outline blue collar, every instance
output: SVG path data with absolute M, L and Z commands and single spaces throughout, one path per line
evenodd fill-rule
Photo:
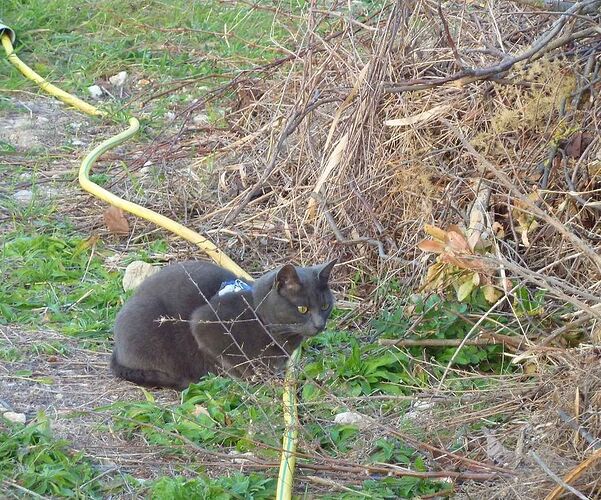
M 236 293 L 244 291 L 251 291 L 252 287 L 247 283 L 240 279 L 228 281 L 222 283 L 218 293 L 219 297 L 220 296 L 230 293 Z

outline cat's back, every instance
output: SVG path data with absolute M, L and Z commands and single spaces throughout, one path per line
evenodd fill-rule
M 188 318 L 193 309 L 206 302 L 218 292 L 223 282 L 237 279 L 234 274 L 212 263 L 200 261 L 185 261 L 168 265 L 155 274 L 145 279 L 136 292 L 132 300 L 139 303 L 151 304 L 160 302 L 166 312 Z

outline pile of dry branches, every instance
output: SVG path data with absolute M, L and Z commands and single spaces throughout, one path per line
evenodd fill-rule
M 533 10 L 529 2 L 464 3 L 427 1 L 388 3 L 381 10 L 364 17 L 344 10 L 311 10 L 296 53 L 253 73 L 244 71 L 226 87 L 235 90 L 239 100 L 227 116 L 233 141 L 200 160 L 193 171 L 199 183 L 188 182 L 187 211 L 202 213 L 195 222 L 239 259 L 269 265 L 289 259 L 307 263 L 335 255 L 369 276 L 398 276 L 414 287 L 423 279 L 428 258 L 417 247 L 425 224 L 463 226 L 469 233 L 478 224 L 482 239 L 493 244 L 489 255 L 502 274 L 549 290 L 551 295 L 591 318 L 599 316 L 600 277 L 601 148 L 599 133 L 600 43 L 598 3 L 591 0 L 565 6 L 563 11 Z

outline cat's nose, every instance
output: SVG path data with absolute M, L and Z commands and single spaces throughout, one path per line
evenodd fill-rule
M 317 331 L 322 331 L 325 327 L 326 321 L 321 317 L 320 316 L 316 317 L 314 316 L 312 319 L 312 323 L 314 327 Z

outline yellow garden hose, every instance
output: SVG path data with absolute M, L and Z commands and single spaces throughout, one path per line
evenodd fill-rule
M 83 160 L 79 172 L 79 182 L 83 189 L 103 200 L 123 210 L 150 221 L 176 234 L 198 246 L 214 261 L 220 266 L 226 268 L 239 276 L 251 281 L 252 277 L 245 272 L 233 261 L 216 247 L 213 243 L 196 232 L 158 213 L 134 203 L 124 200 L 89 180 L 89 170 L 99 156 L 127 140 L 139 130 L 139 123 L 137 119 L 132 117 L 129 121 L 130 127 L 121 133 L 106 140 L 89 152 Z
M 284 382 L 283 399 L 283 407 L 285 428 L 283 440 L 283 448 L 280 465 L 277 486 L 276 499 L 281 500 L 290 500 L 292 491 L 293 480 L 296 458 L 296 448 L 298 440 L 298 419 L 296 397 L 296 369 L 300 356 L 302 347 L 300 345 L 292 354 L 289 360 Z
M 202 250 L 219 265 L 248 280 L 253 278 L 248 274 L 226 255 L 217 248 L 213 243 L 196 232 L 160 214 L 134 203 L 125 200 L 111 193 L 93 182 L 88 178 L 91 167 L 100 155 L 124 142 L 138 131 L 139 123 L 137 119 L 132 117 L 129 120 L 130 128 L 106 140 L 96 147 L 83 159 L 79 171 L 79 182 L 82 188 L 97 197 L 121 209 L 152 222 L 174 233 L 198 246 Z M 9 60 L 24 76 L 39 85 L 42 90 L 84 113 L 94 116 L 107 116 L 104 112 L 72 95 L 65 92 L 51 84 L 21 61 L 14 52 L 11 36 L 12 30 L 9 32 L 5 30 L 2 34 L 2 44 Z M 0 29 L 5 25 L 0 24 Z
M 35 82 L 41 89 L 65 103 L 87 114 L 95 116 L 100 116 L 104 114 L 95 107 L 87 103 L 72 95 L 65 92 L 48 82 L 42 77 L 30 68 L 18 58 L 13 49 L 14 37 L 14 32 L 0 22 L 0 33 L 2 36 L 2 44 L 7 55 L 8 60 L 27 78 Z
M 128 129 L 104 141 L 85 156 L 79 170 L 79 183 L 84 190 L 116 207 L 154 223 L 196 245 L 220 266 L 251 282 L 253 278 L 221 251 L 209 240 L 198 233 L 162 215 L 132 202 L 124 200 L 91 181 L 89 175 L 91 167 L 102 154 L 119 145 L 137 133 L 139 129 L 139 121 L 133 117 L 129 119 Z M 283 439 L 283 447 L 276 494 L 276 500 L 290 500 L 292 493 L 293 477 L 295 465 L 295 456 L 298 433 L 295 373 L 301 350 L 300 346 L 291 354 L 286 373 L 283 392 L 285 431 Z M 19 59 L 14 50 L 15 32 L 0 21 L 0 38 L 8 59 L 25 77 L 34 82 L 45 92 L 86 114 L 94 116 L 106 116 L 105 112 L 58 88 L 47 81 Z

